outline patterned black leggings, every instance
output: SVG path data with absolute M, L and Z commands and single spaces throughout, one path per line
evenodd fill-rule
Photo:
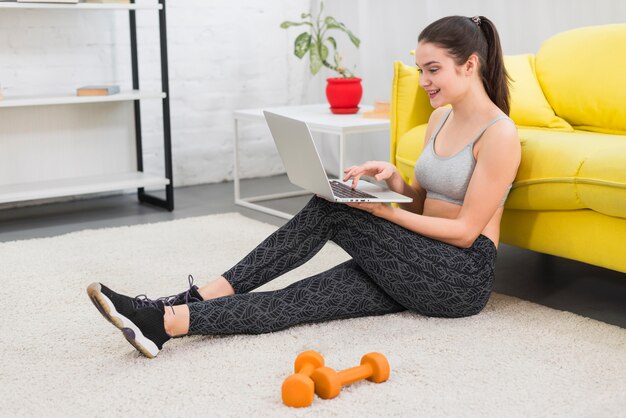
M 190 314 L 189 334 L 256 334 L 276 331 L 298 324 L 336 319 L 387 314 L 407 309 L 423 315 L 442 317 L 462 317 L 477 314 L 485 306 L 492 290 L 496 252 L 493 242 L 481 234 L 470 248 L 462 249 L 420 235 L 363 211 L 341 204 L 332 203 L 314 196 L 299 213 L 265 240 L 224 275 L 235 290 L 235 295 L 189 304 Z M 322 273 L 294 283 L 284 289 L 264 292 L 249 292 L 303 264 L 316 254 L 330 240 L 335 242 L 353 258 Z

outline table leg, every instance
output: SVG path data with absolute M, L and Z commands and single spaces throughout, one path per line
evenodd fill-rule
M 234 151 L 233 149 L 234 163 L 233 173 L 234 179 L 234 196 L 235 204 L 241 206 L 268 214 L 286 219 L 290 219 L 294 216 L 288 213 L 269 208 L 255 203 L 260 201 L 286 198 L 311 194 L 305 190 L 301 190 L 290 192 L 280 193 L 243 198 L 242 199 L 241 194 L 239 164 L 239 127 L 238 120 L 236 117 L 234 120 Z
M 343 132 L 342 131 L 339 135 L 339 171 L 338 178 L 342 179 L 344 175 L 345 164 L 344 160 L 345 156 L 345 136 Z
M 239 134 L 238 129 L 238 121 L 235 117 L 234 122 L 234 153 L 233 151 L 234 159 L 234 169 L 233 167 L 234 175 L 234 197 L 236 203 L 240 200 L 240 185 L 239 172 L 238 149 L 238 138 Z

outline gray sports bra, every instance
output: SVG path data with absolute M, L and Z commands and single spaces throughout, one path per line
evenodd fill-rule
M 437 135 L 453 110 L 451 108 L 440 122 L 416 163 L 415 168 L 415 176 L 421 187 L 426 190 L 427 198 L 442 200 L 458 205 L 462 205 L 472 175 L 476 164 L 473 152 L 474 144 L 488 128 L 501 119 L 511 119 L 505 115 L 498 116 L 486 125 L 465 147 L 455 154 L 449 157 L 440 157 L 435 152 L 434 145 Z M 503 206 L 511 188 L 510 184 L 499 206 Z

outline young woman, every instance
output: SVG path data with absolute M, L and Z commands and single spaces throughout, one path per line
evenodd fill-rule
M 412 197 L 414 202 L 397 207 L 374 203 L 336 204 L 314 196 L 303 209 L 222 276 L 198 289 L 190 279 L 190 289 L 178 295 L 154 300 L 119 295 L 98 282 L 88 286 L 88 294 L 100 312 L 122 332 L 128 341 L 147 357 L 154 357 L 170 338 L 195 334 L 253 334 L 277 331 L 297 324 L 392 313 L 408 309 L 422 315 L 445 317 L 462 317 L 477 314 L 483 309 L 491 293 L 503 205 L 517 171 L 521 153 L 516 128 L 509 118 L 507 78 L 498 34 L 492 22 L 483 16 L 468 17 L 450 16 L 430 24 L 419 35 L 416 55 L 421 87 L 425 89 L 435 110 L 429 120 L 424 148 L 415 168 L 415 177 L 410 185 L 404 182 L 396 168 L 388 162 L 370 162 L 346 169 L 345 178 L 357 183 L 362 176 L 371 176 L 386 183 L 393 190 Z M 353 259 L 320 274 L 301 280 L 281 290 L 266 292 L 251 291 L 309 260 L 329 239 L 343 248 Z

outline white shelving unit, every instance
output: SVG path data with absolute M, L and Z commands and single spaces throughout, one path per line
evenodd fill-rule
M 99 176 L 85 177 L 46 181 L 16 184 L 4 186 L 0 186 L 0 204 L 5 203 L 24 201 L 94 193 L 99 193 L 143 187 L 164 186 L 170 183 L 167 179 L 157 176 L 153 176 L 140 172 L 130 172 Z
M 145 99 L 157 99 L 166 97 L 165 93 L 157 92 L 142 92 L 138 90 L 133 90 L 129 91 L 123 91 L 117 94 L 106 96 L 16 96 L 8 97 L 0 101 L 0 108 L 48 105 L 75 104 L 95 103 L 104 102 L 131 101 Z
M 139 201 L 173 210 L 173 194 L 170 121 L 169 108 L 166 30 L 165 17 L 165 0 L 157 0 L 153 3 L 134 4 L 134 0 L 129 4 L 115 3 L 108 4 L 86 3 L 68 4 L 34 3 L 0 2 L 0 13 L 5 9 L 91 10 L 96 11 L 116 10 L 127 11 L 129 15 L 132 63 L 133 89 L 108 96 L 45 95 L 41 96 L 5 96 L 0 102 L 0 118 L 12 108 L 71 105 L 76 106 L 89 104 L 93 106 L 99 103 L 133 102 L 136 169 L 132 171 L 98 175 L 74 176 L 70 175 L 65 178 L 20 182 L 0 183 L 0 204 L 87 194 L 133 189 L 137 189 Z M 135 12 L 141 10 L 157 10 L 159 14 L 159 28 L 161 56 L 161 71 L 162 91 L 150 92 L 139 90 L 139 83 Z M 150 175 L 143 172 L 143 157 L 141 131 L 140 101 L 147 99 L 160 99 L 163 104 L 163 120 L 165 176 Z M 28 132 L 28 118 L 18 117 L 13 113 L 9 113 L 5 126 L 19 132 Z M 148 194 L 144 188 L 165 187 L 165 199 Z M 24 141 L 35 140 L 41 136 L 40 131 L 29 135 L 24 135 Z M 33 144 L 23 148 L 32 152 L 38 144 Z M 0 145 L 3 144 L 3 130 L 0 130 Z M 17 141 L 12 137 L 7 140 L 13 144 Z M 22 123 L 17 130 L 14 125 Z M 40 145 L 44 148 L 49 145 L 44 143 Z M 92 114 L 98 112 L 92 108 Z M 15 149 L 9 146 L 4 148 Z

